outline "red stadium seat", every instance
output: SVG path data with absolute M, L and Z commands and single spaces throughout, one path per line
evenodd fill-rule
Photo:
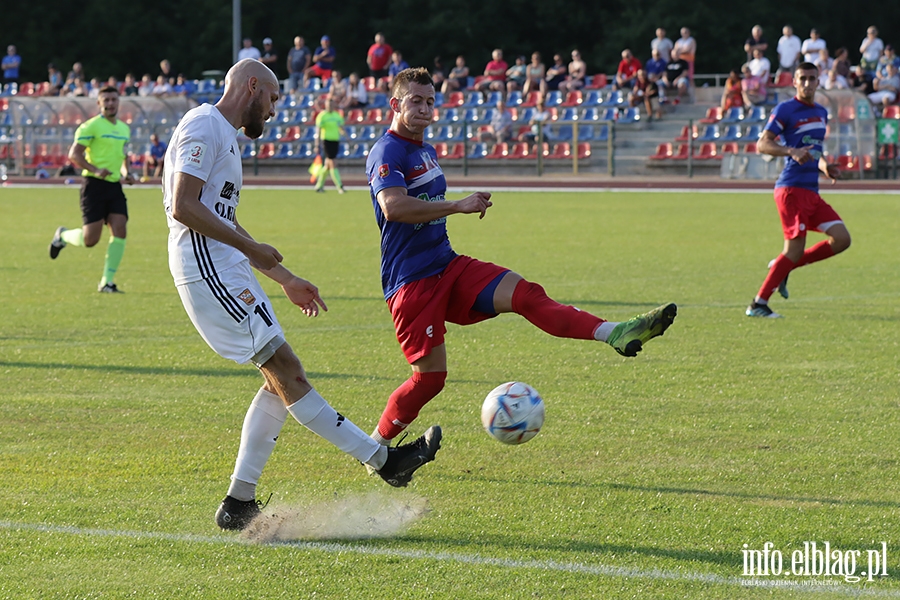
M 793 84 L 793 76 L 791 72 L 783 72 L 776 75 L 772 87 L 778 88 L 791 87 Z
M 443 108 L 447 108 L 458 107 L 463 105 L 465 101 L 465 97 L 462 91 L 453 91 L 448 94 L 445 99 L 443 104 L 441 105 Z
M 583 102 L 583 96 L 581 90 L 573 90 L 568 92 L 564 101 L 559 105 L 562 107 L 575 107 L 579 105 Z
M 739 147 L 737 142 L 728 142 L 723 144 L 720 157 L 725 154 L 739 154 Z
M 579 142 L 577 148 L 578 159 L 586 159 L 590 158 L 591 154 L 591 146 L 589 142 Z
M 501 159 L 506 158 L 509 153 L 509 148 L 507 142 L 502 142 L 495 145 L 492 150 L 485 158 L 490 159 Z
M 721 107 L 710 107 L 707 111 L 706 116 L 699 122 L 706 124 L 712 124 L 716 123 L 722 119 L 722 112 Z
M 530 155 L 530 151 L 529 144 L 525 142 L 518 142 L 512 147 L 506 157 L 509 159 L 519 159 L 528 158 Z
M 375 91 L 377 87 L 376 82 L 376 78 L 372 76 L 363 77 L 363 81 L 366 91 Z
M 261 160 L 271 158 L 275 153 L 275 144 L 271 142 L 267 142 L 260 145 L 257 157 Z
M 378 124 L 383 123 L 384 117 L 382 109 L 378 108 L 367 109 L 364 120 L 361 122 L 364 124 Z
M 541 96 L 541 91 L 530 91 L 523 101 L 519 106 L 521 108 L 532 108 L 536 106 L 537 102 Z
M 453 160 L 462 159 L 465 154 L 465 147 L 463 142 L 456 142 L 445 158 L 449 160 Z
M 567 142 L 560 142 L 555 145 L 552 153 L 547 156 L 548 159 L 567 159 L 571 158 L 571 145 Z
M 657 148 L 656 153 L 648 157 L 652 160 L 663 160 L 667 159 L 671 157 L 673 153 L 673 147 L 671 143 L 661 143 Z
M 547 142 L 543 142 L 541 146 L 540 152 L 545 158 L 550 156 L 550 144 Z M 538 144 L 534 144 L 532 148 L 532 155 L 537 157 L 538 151 Z
M 677 137 L 675 139 L 676 142 L 681 142 L 688 141 L 688 136 L 689 126 L 685 125 L 682 129 L 681 134 Z M 693 138 L 695 139 L 699 136 L 699 132 L 697 127 L 695 124 L 693 127 Z
M 757 154 L 757 141 L 752 141 L 747 143 L 744 147 L 743 152 L 746 154 Z
M 671 155 L 670 159 L 675 160 L 687 160 L 689 151 L 689 146 L 686 142 L 679 145 L 678 150 Z
M 900 105 L 889 105 L 884 108 L 883 113 L 883 118 L 890 119 L 900 119 Z
M 438 159 L 442 159 L 446 158 L 449 152 L 448 144 L 444 142 L 440 142 L 433 145 L 434 148 L 437 155 Z
M 714 142 L 704 142 L 700 147 L 693 157 L 696 160 L 706 160 L 718 158 L 717 147 Z
M 294 141 L 300 139 L 301 135 L 301 126 L 295 125 L 287 128 L 284 133 L 280 139 L 283 141 Z
M 878 156 L 879 161 L 887 161 L 894 160 L 897 156 L 897 148 L 895 144 L 886 144 L 881 146 Z M 0 155 L 0 160 L 4 159 Z M 0 150 L 2 150 L 1 146 Z
M 590 83 L 586 87 L 586 89 L 601 89 L 607 86 L 608 82 L 606 74 L 600 73 L 592 76 Z

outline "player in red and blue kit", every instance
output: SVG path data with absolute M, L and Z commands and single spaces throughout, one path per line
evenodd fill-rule
M 444 340 L 446 322 L 462 325 L 473 324 L 506 312 L 516 312 L 544 331 L 558 337 L 605 341 L 624 356 L 636 356 L 646 341 L 663 334 L 676 317 L 676 306 L 671 303 L 622 323 L 609 322 L 571 306 L 562 305 L 549 298 L 542 287 L 505 268 L 453 252 L 447 233 L 446 218 L 453 214 L 479 214 L 481 219 L 492 205 L 490 192 L 477 192 L 455 202 L 445 199 L 446 181 L 433 147 L 423 142 L 425 130 L 433 121 L 435 91 L 430 73 L 424 68 L 402 70 L 394 79 L 390 101 L 393 118 L 389 131 L 374 145 L 367 158 L 367 172 L 376 220 L 381 232 L 381 270 L 383 290 L 395 324 L 398 341 L 412 369 L 412 375 L 390 397 L 372 438 L 386 445 L 414 421 L 423 406 L 442 390 L 447 374 L 447 358 Z
M 827 163 L 823 155 L 827 118 L 827 109 L 814 102 L 818 79 L 818 68 L 811 63 L 802 63 L 795 69 L 793 83 L 798 94 L 792 99 L 782 102 L 774 109 L 758 144 L 758 152 L 778 157 L 785 157 L 785 167 L 775 185 L 774 196 L 782 224 L 785 242 L 783 252 L 769 264 L 769 272 L 757 295 L 745 312 L 750 317 L 777 318 L 781 316 L 768 306 L 768 301 L 776 288 L 784 298 L 788 298 L 787 277 L 793 269 L 826 259 L 847 249 L 850 244 L 850 234 L 836 211 L 818 195 L 818 182 L 820 171 L 834 182 L 840 175 L 839 167 Z M 805 249 L 807 230 L 823 232 L 829 238 Z M 784 145 L 779 144 L 775 139 L 780 136 L 784 141 Z

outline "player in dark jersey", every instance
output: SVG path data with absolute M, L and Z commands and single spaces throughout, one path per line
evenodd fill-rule
M 381 270 L 383 290 L 394 321 L 399 343 L 413 371 L 411 377 L 392 394 L 372 437 L 386 445 L 414 421 L 422 407 L 442 390 L 447 374 L 447 359 L 444 341 L 446 321 L 466 326 L 506 312 L 516 312 L 547 333 L 559 337 L 605 341 L 625 356 L 635 356 L 647 341 L 662 334 L 674 320 L 677 307 L 671 303 L 622 323 L 608 322 L 574 307 L 562 305 L 549 298 L 542 287 L 505 268 L 454 253 L 447 236 L 446 219 L 450 214 L 479 214 L 481 219 L 492 205 L 490 192 L 477 192 L 455 202 L 445 199 L 446 181 L 433 147 L 423 142 L 424 134 L 433 119 L 435 91 L 429 72 L 423 68 L 401 70 L 392 84 L 390 107 L 394 115 L 389 131 L 375 143 L 367 158 L 367 173 L 376 220 L 381 232 Z
M 805 61 L 794 72 L 793 83 L 798 95 L 775 106 L 758 144 L 758 152 L 785 159 L 785 167 L 775 185 L 774 196 L 781 220 L 785 239 L 783 252 L 769 264 L 769 272 L 754 300 L 746 310 L 747 315 L 753 317 L 776 318 L 781 317 L 768 306 L 768 301 L 776 288 L 784 298 L 788 298 L 787 277 L 793 269 L 826 259 L 847 249 L 850 245 L 850 234 L 837 212 L 820 197 L 818 191 L 819 173 L 825 174 L 834 183 L 841 173 L 838 165 L 828 165 L 823 155 L 828 110 L 814 102 L 818 81 L 818 67 Z M 808 229 L 824 233 L 828 238 L 806 250 L 806 236 Z M 775 140 L 780 136 L 784 141 L 784 146 Z

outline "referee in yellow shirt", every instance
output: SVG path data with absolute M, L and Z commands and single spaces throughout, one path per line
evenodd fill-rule
M 339 172 L 334 161 L 338 154 L 341 135 L 345 121 L 341 113 L 334 109 L 334 99 L 330 95 L 326 100 L 326 110 L 317 115 L 315 123 L 317 131 L 317 139 L 324 151 L 324 163 L 319 171 L 315 191 L 324 193 L 325 174 L 329 171 L 339 194 L 343 194 L 344 190 Z
M 114 282 L 114 277 L 124 253 L 126 236 L 127 206 L 121 183 L 133 184 L 134 180 L 127 170 L 125 147 L 130 139 L 130 130 L 127 124 L 117 119 L 119 103 L 119 93 L 115 87 L 108 86 L 99 90 L 98 99 L 100 114 L 82 123 L 75 132 L 75 140 L 69 151 L 69 159 L 77 167 L 82 168 L 81 207 L 84 225 L 78 229 L 58 228 L 49 247 L 50 258 L 55 259 L 66 245 L 92 247 L 100 241 L 104 223 L 108 225 L 111 235 L 105 259 L 104 272 L 97 290 L 102 293 L 121 293 Z

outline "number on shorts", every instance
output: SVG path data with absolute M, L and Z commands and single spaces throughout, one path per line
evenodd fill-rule
M 254 312 L 263 319 L 267 326 L 271 327 L 273 324 L 273 320 L 269 314 L 265 302 L 256 305 Z

